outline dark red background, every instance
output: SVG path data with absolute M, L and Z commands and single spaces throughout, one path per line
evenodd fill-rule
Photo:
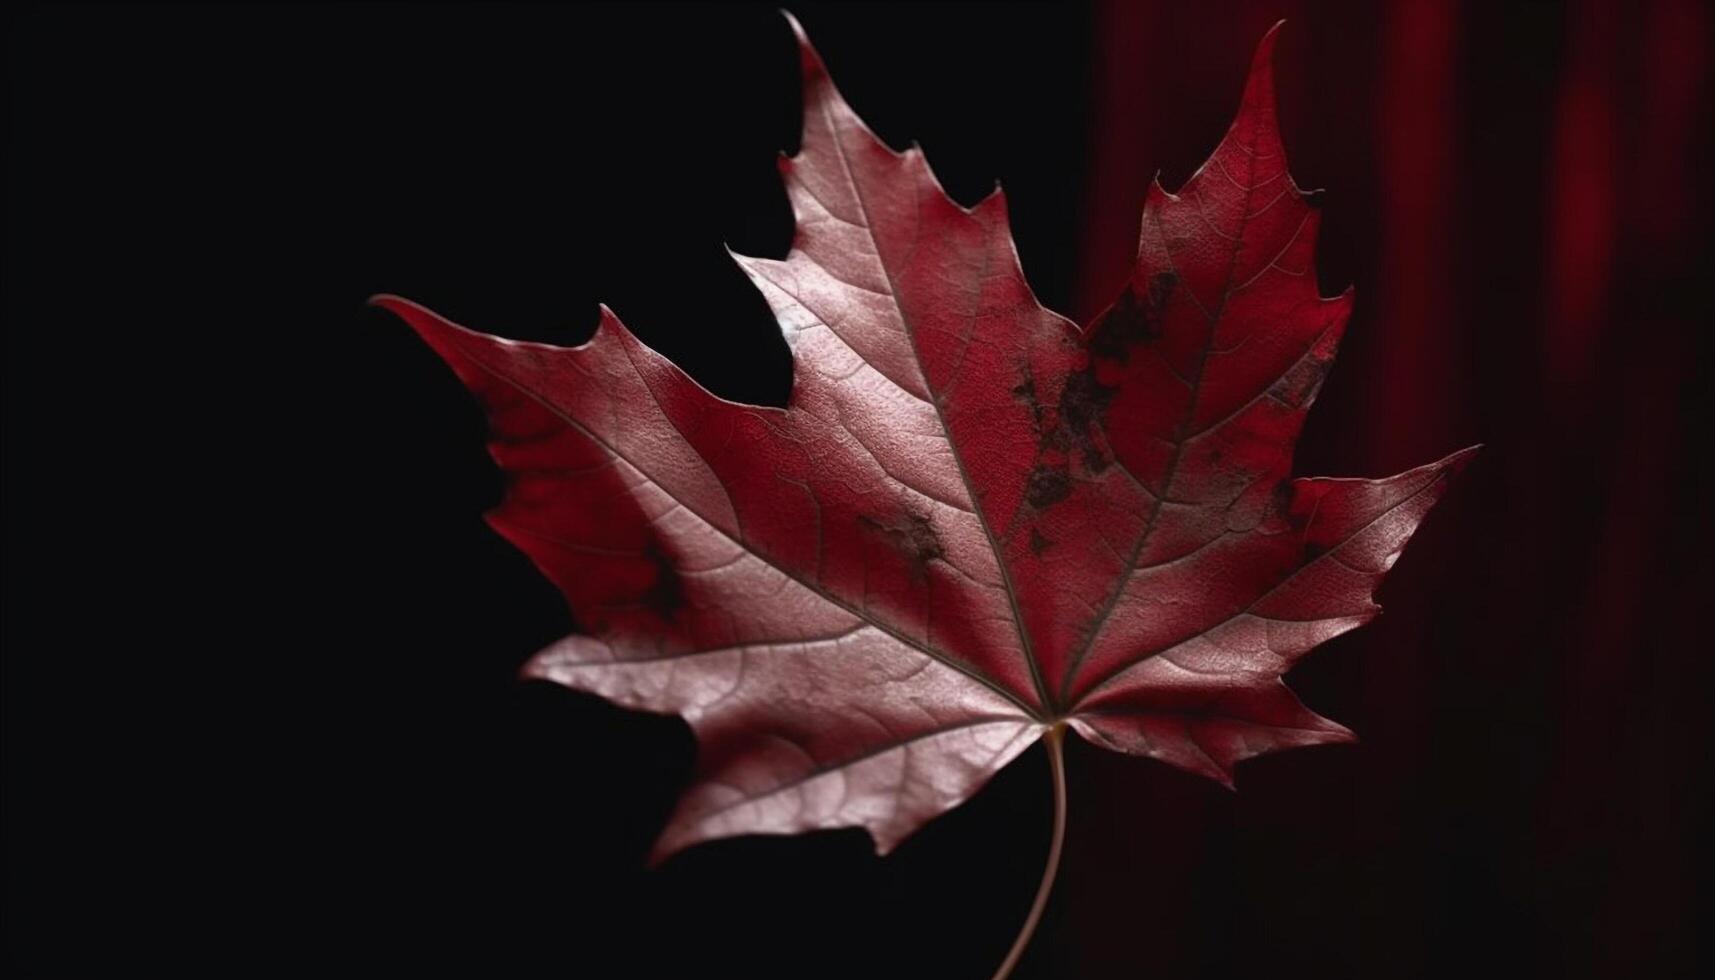
M 650 873 L 642 860 L 693 760 L 685 726 L 514 677 L 526 655 L 571 627 L 556 593 L 478 519 L 500 491 L 475 406 L 432 353 L 364 297 L 391 290 L 503 335 L 573 342 L 592 327 L 597 299 L 720 395 L 780 402 L 791 366 L 763 305 L 720 249 L 782 255 L 791 225 L 771 160 L 797 136 L 794 60 L 786 26 L 768 6 L 702 7 L 28 8 L 8 14 L 5 306 L 5 946 L 31 976 L 158 962 L 201 973 L 263 962 L 589 976 L 988 976 L 1029 904 L 1049 833 L 1046 763 L 1037 749 L 884 861 L 857 831 L 707 844 Z M 1327 292 L 1355 283 L 1358 311 L 1298 455 L 1300 472 L 1380 476 L 1482 440 L 1486 452 L 1427 522 L 1382 592 L 1386 616 L 1314 654 L 1291 678 L 1310 705 L 1357 730 L 1361 743 L 1246 762 L 1235 794 L 1157 765 L 1074 744 L 1068 758 L 1072 814 L 1063 879 L 1018 977 L 1686 975 L 1705 965 L 1709 799 L 1709 425 L 1696 411 L 1709 360 L 1710 9 L 1696 0 L 1548 4 L 1279 2 L 796 7 L 852 105 L 892 144 L 919 138 L 951 194 L 966 203 L 1004 182 L 1026 271 L 1047 304 L 1087 317 L 1123 280 L 1145 182 L 1158 168 L 1172 188 L 1202 160 L 1230 120 L 1252 45 L 1279 16 L 1282 120 L 1298 183 L 1327 189 L 1320 273 Z

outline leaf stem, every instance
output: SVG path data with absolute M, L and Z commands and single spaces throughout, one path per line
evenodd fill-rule
M 1053 787 L 1054 813 L 1052 839 L 1043 875 L 1031 909 L 1007 956 L 994 975 L 993 980 L 1007 980 L 1021 958 L 1044 912 L 1059 866 L 1064 843 L 1067 803 L 1062 744 L 1065 726 L 1061 721 L 1053 725 L 1044 737 L 1048 753 Z

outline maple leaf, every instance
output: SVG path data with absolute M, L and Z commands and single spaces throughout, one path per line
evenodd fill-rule
M 1116 301 L 1085 329 L 1040 306 L 1021 272 L 1000 190 L 968 209 L 948 198 L 916 148 L 893 152 L 849 109 L 796 22 L 804 90 L 802 151 L 779 164 L 796 218 L 796 238 L 785 260 L 733 256 L 768 301 L 792 350 L 795 380 L 784 410 L 722 401 L 635 338 L 605 306 L 593 339 L 572 349 L 470 332 L 400 297 L 377 296 L 437 350 L 486 407 L 508 493 L 487 519 L 562 590 L 582 628 L 532 658 L 526 672 L 639 709 L 682 714 L 699 738 L 698 772 L 655 847 L 657 858 L 708 838 L 861 825 L 885 853 L 930 818 L 959 804 L 1040 736 L 1057 745 L 1063 725 L 1102 746 L 1156 759 L 1230 785 L 1236 762 L 1272 750 L 1352 739 L 1350 731 L 1301 705 L 1281 677 L 1307 650 L 1376 616 L 1372 591 L 1473 448 L 1384 480 L 1292 478 L 1291 451 L 1350 313 L 1352 294 L 1321 298 L 1312 267 L 1319 214 L 1289 177 L 1274 112 L 1271 32 L 1258 48 L 1236 120 L 1208 161 L 1173 195 L 1154 185 L 1145 202 L 1136 270 Z

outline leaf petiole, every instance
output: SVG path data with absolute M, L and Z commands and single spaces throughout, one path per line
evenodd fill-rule
M 1053 789 L 1054 811 L 1052 838 L 1044 872 L 1031 909 L 1007 956 L 994 975 L 993 980 L 1007 980 L 1021 958 L 1044 912 L 1059 866 L 1064 842 L 1067 804 L 1063 756 L 1064 721 L 1051 726 L 1043 738 L 1048 752 Z

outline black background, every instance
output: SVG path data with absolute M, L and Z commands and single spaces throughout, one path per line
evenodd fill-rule
M 573 627 L 557 594 L 479 519 L 502 484 L 482 448 L 484 423 L 458 382 L 401 323 L 364 305 L 380 291 L 409 296 L 462 323 L 518 338 L 574 343 L 588 333 L 603 300 L 644 340 L 729 398 L 780 403 L 791 364 L 762 302 L 721 251 L 784 255 L 792 227 L 772 158 L 796 144 L 795 55 L 784 23 L 770 6 L 35 8 L 9 15 L 6 256 L 5 940 L 10 961 L 36 975 L 153 962 L 212 970 L 222 965 L 381 963 L 565 976 L 988 976 L 1028 907 L 1050 828 L 1046 765 L 1039 749 L 1003 772 L 972 801 L 877 860 L 856 829 L 797 838 L 733 839 L 685 852 L 654 872 L 642 860 L 692 766 L 693 741 L 678 719 L 629 714 L 601 701 L 515 676 L 532 652 Z M 1018 976 L 1440 975 L 1454 969 L 1601 970 L 1575 954 L 1597 906 L 1554 904 L 1561 888 L 1596 892 L 1574 854 L 1544 856 L 1527 845 L 1543 819 L 1516 773 L 1540 764 L 1542 729 L 1565 722 L 1513 688 L 1463 694 L 1447 681 L 1422 716 L 1451 739 L 1381 809 L 1365 809 L 1366 781 L 1390 768 L 1387 719 L 1376 717 L 1352 676 L 1366 657 L 1400 640 L 1383 619 L 1363 641 L 1337 640 L 1293 675 L 1308 703 L 1380 740 L 1246 763 L 1238 795 L 1141 761 L 1070 747 L 1073 821 L 1063 886 Z M 923 143 L 955 199 L 972 203 L 998 178 L 1007 188 L 1022 259 L 1041 299 L 1068 309 L 1093 128 L 1088 92 L 1092 17 L 1078 7 L 875 6 L 798 9 L 847 98 L 894 145 Z M 1503 491 L 1479 470 L 1425 526 L 1384 596 L 1412 624 L 1458 566 L 1480 556 L 1479 517 L 1505 507 Z M 1158 164 L 1181 178 L 1214 145 L 1242 81 L 1248 49 L 1209 52 L 1208 91 L 1170 93 L 1184 129 Z M 1613 955 L 1662 973 L 1691 968 L 1698 953 L 1691 893 L 1659 894 L 1663 876 L 1642 876 L 1662 925 Z M 1321 274 L 1365 289 L 1364 192 L 1330 200 Z M 1339 421 L 1360 400 L 1337 370 L 1300 468 L 1346 472 Z M 1316 134 L 1355 123 L 1286 112 L 1302 185 L 1367 168 L 1317 154 Z M 1338 47 L 1341 10 L 1312 16 L 1281 44 L 1283 62 L 1370 56 Z M 1461 642 L 1485 629 L 1483 606 L 1457 606 L 1424 642 L 1457 658 Z M 1512 31 L 1558 30 L 1558 14 L 1522 7 Z M 1707 815 L 1701 784 L 1674 811 L 1673 826 Z M 1521 72 L 1552 61 L 1547 47 L 1506 53 Z

